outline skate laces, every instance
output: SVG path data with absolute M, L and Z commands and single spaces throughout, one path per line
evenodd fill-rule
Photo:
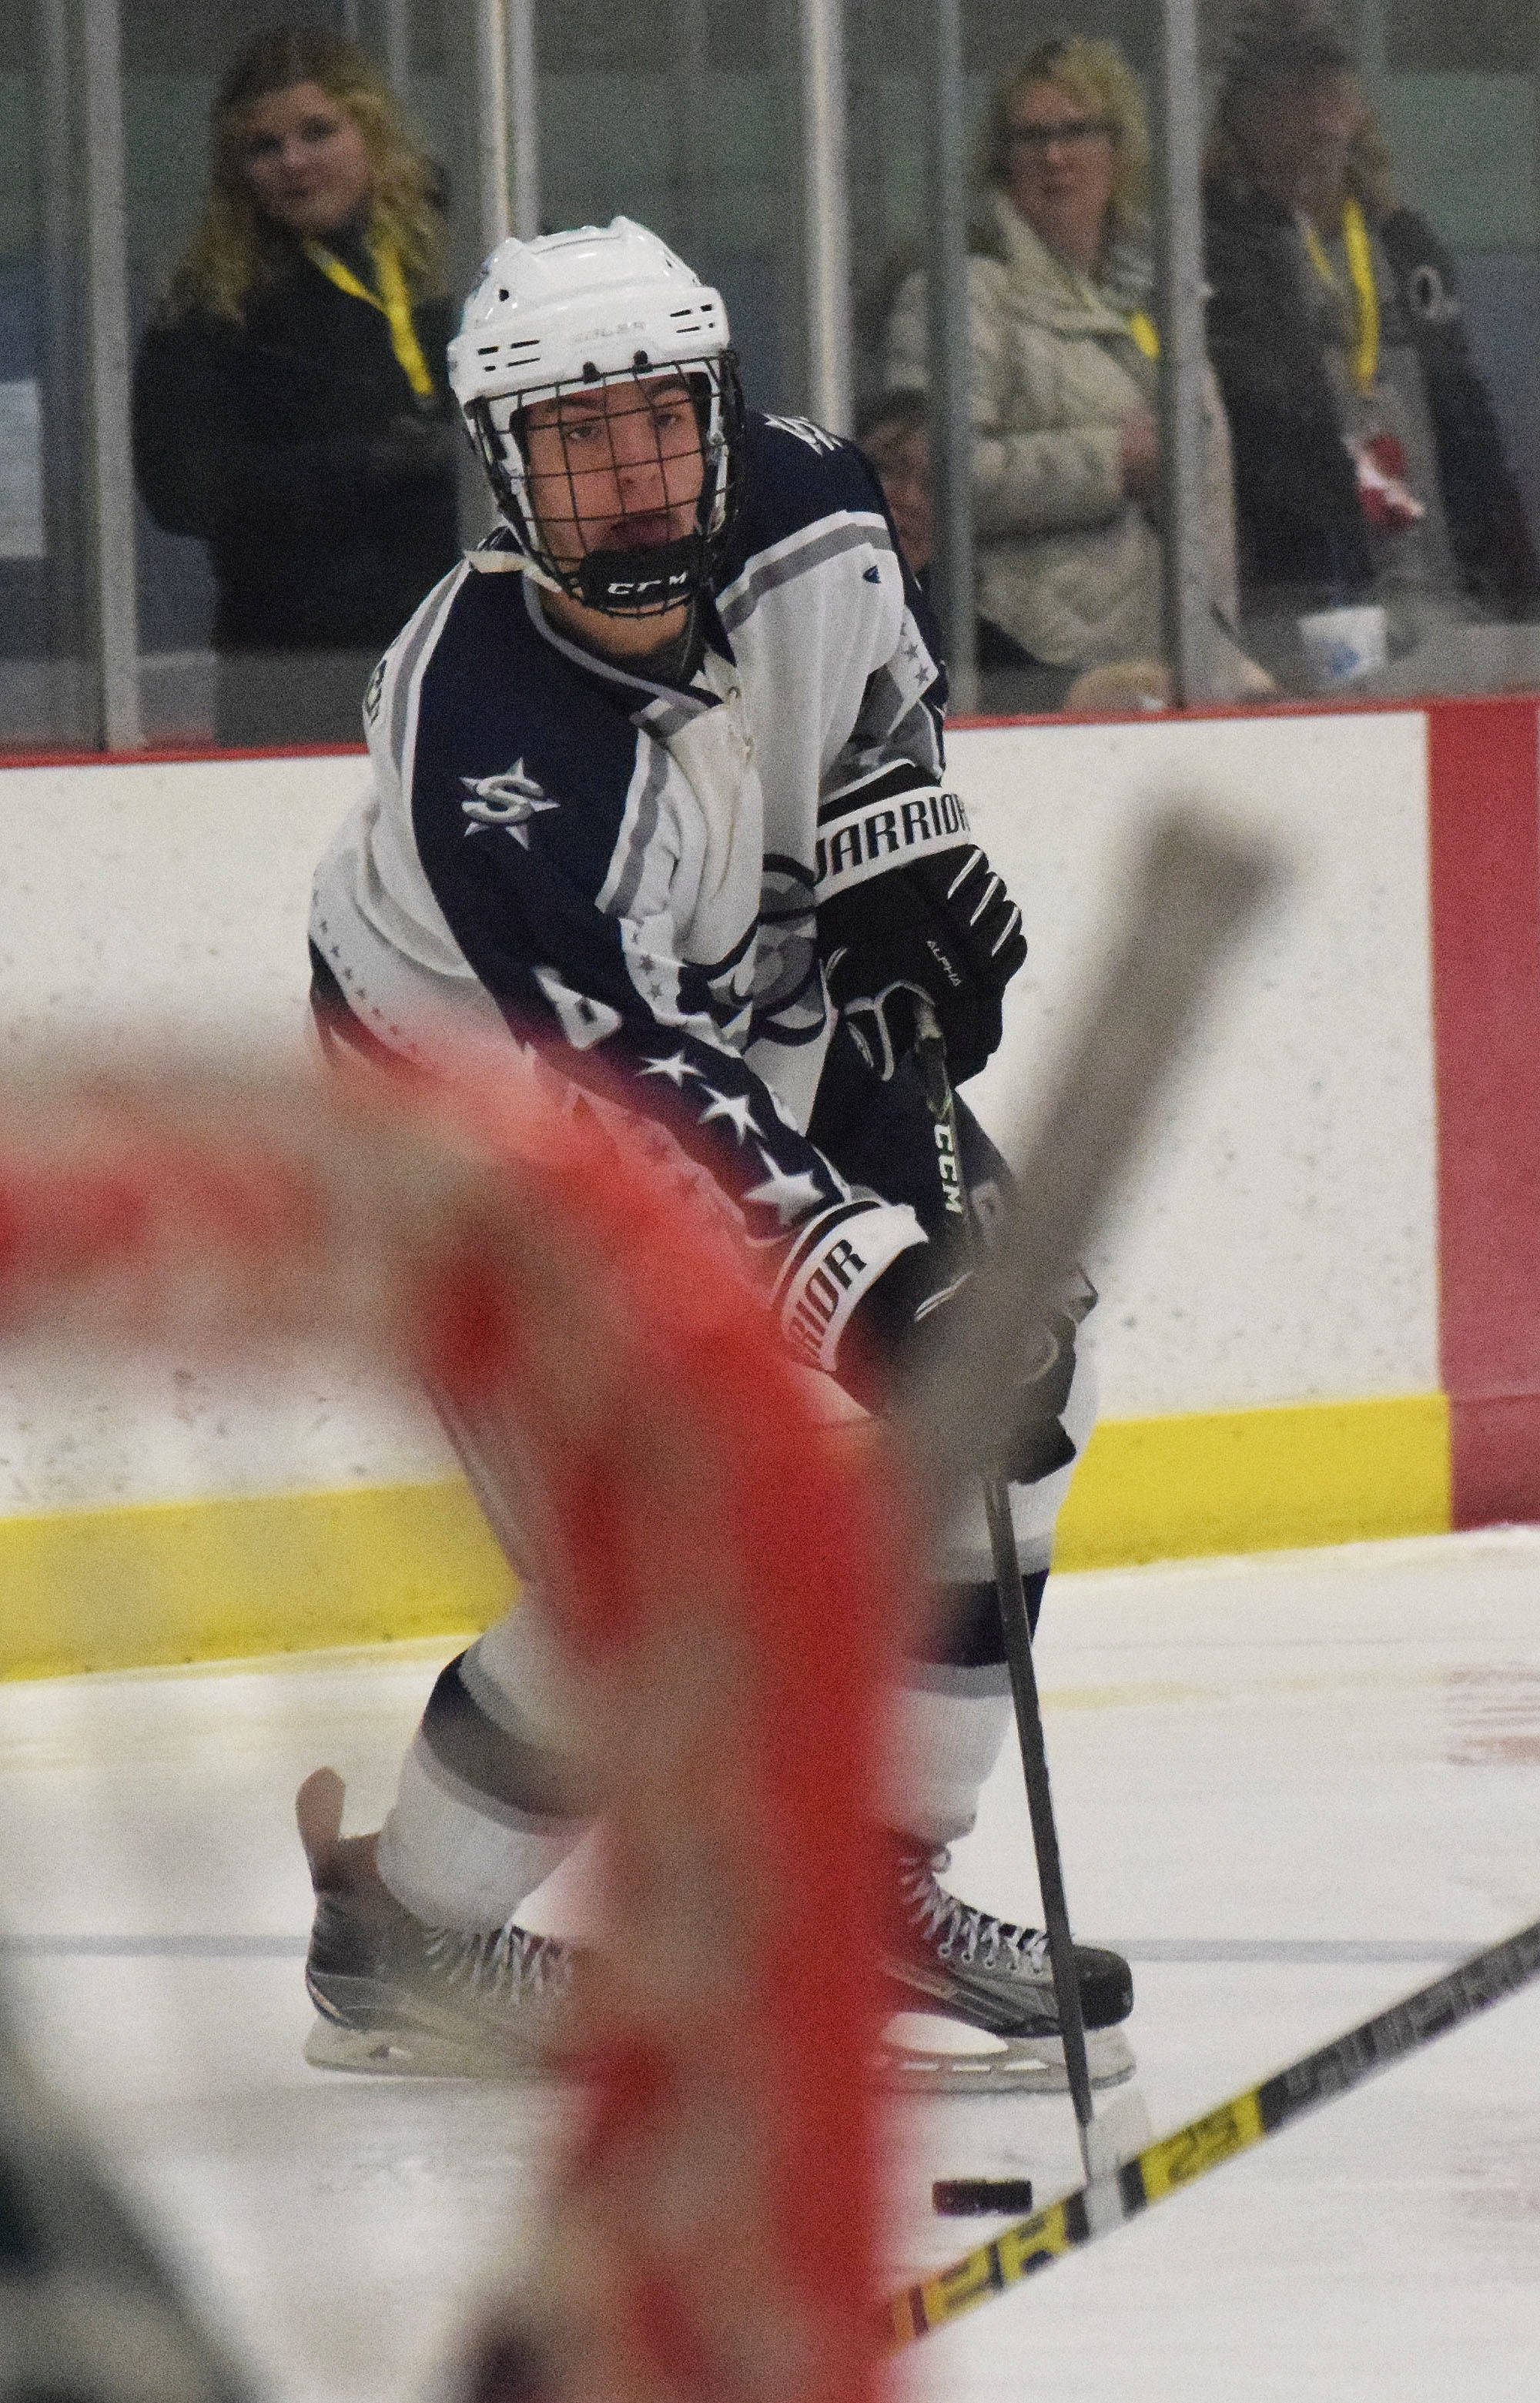
M 936 1950 L 942 1960 L 967 1966 L 1044 1975 L 1047 1966 L 1047 1940 L 1045 1934 L 1014 1925 L 959 1899 L 938 1882 L 950 1864 L 950 1850 L 943 1849 L 932 1854 L 908 1854 L 900 1855 L 899 1886 L 911 1925 Z
M 450 1988 L 462 1988 L 495 2004 L 515 2005 L 546 1993 L 559 1993 L 571 1978 L 572 1949 L 557 1939 L 530 1933 L 510 1920 L 498 1929 L 478 1933 L 431 1926 L 424 1930 L 423 1953 L 434 1973 Z

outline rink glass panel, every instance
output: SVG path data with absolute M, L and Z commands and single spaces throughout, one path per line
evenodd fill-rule
M 84 739 L 94 718 L 86 608 L 85 531 L 78 492 L 84 424 L 82 406 L 84 280 L 78 235 L 78 93 L 69 51 L 67 18 L 58 0 L 0 11 L 0 748 Z
M 483 249 L 478 222 L 472 70 L 475 25 L 469 0 L 298 0 L 266 18 L 235 0 L 121 0 L 129 263 L 132 333 L 136 345 L 194 231 L 208 185 L 210 108 L 228 67 L 267 22 L 338 34 L 358 41 L 395 90 L 409 132 L 442 169 L 448 191 L 449 276 L 454 290 L 468 288 Z M 210 647 L 215 591 L 203 543 L 160 530 L 140 501 L 137 510 L 139 643 L 146 739 L 206 743 L 219 738 L 221 676 Z M 361 697 L 368 661 L 349 657 L 297 664 L 293 739 L 362 740 L 353 687 Z M 472 515 L 464 532 L 474 540 L 486 526 L 475 482 L 466 475 Z M 271 728 L 245 739 L 284 741 L 284 712 L 262 710 Z M 259 660 L 250 673 L 256 702 L 276 680 Z
M 629 211 L 654 224 L 725 291 L 754 404 L 796 409 L 808 401 L 796 0 L 748 10 L 722 0 L 651 0 L 621 12 L 594 0 L 538 0 L 536 24 L 545 223 L 554 225 Z M 7 751 L 97 744 L 101 735 L 87 465 L 81 0 L 19 0 L 0 22 L 0 736 Z M 1452 256 L 1473 353 L 1533 541 L 1540 516 L 1540 117 L 1531 8 L 1491 6 L 1453 18 L 1428 0 L 1360 0 L 1344 11 L 1403 201 L 1425 218 Z M 203 188 L 208 107 L 218 77 L 253 22 L 235 0 L 120 0 L 131 333 L 136 338 L 191 229 Z M 883 271 L 924 226 L 923 0 L 847 0 L 850 201 L 857 388 L 873 386 Z M 410 121 L 449 174 L 452 279 L 467 286 L 481 253 L 472 140 L 474 11 L 470 0 L 294 0 L 286 19 L 354 34 L 397 76 Z M 137 511 L 139 688 L 146 739 L 210 741 L 215 725 L 211 576 L 201 542 L 164 535 Z M 1495 642 L 1430 650 L 1421 674 L 1430 690 L 1540 686 L 1540 643 L 1525 626 Z M 1037 28 L 971 0 L 964 7 L 964 67 L 974 116 Z M 1053 22 L 1116 36 L 1145 75 L 1159 45 L 1159 0 L 1124 0 L 1094 11 L 1075 0 Z M 1200 15 L 1206 109 L 1229 11 L 1205 0 Z M 1297 644 L 1272 660 L 1287 690 L 1305 689 Z M 1418 682 L 1418 667 L 1393 658 L 1386 695 Z M 467 476 L 464 531 L 479 531 L 480 502 Z
M 798 200 L 800 174 L 797 9 L 788 0 L 749 8 L 737 0 L 640 0 L 621 10 L 606 0 L 538 0 L 536 14 L 543 221 L 548 228 L 607 220 L 620 211 L 653 228 L 724 296 L 751 406 L 773 410 L 804 405 L 802 270 Z
M 1509 479 L 1534 546 L 1540 522 L 1540 135 L 1533 8 L 1523 0 L 1451 16 L 1427 0 L 1342 0 L 1339 19 L 1359 58 L 1359 83 L 1391 156 L 1395 199 L 1423 218 L 1450 256 L 1481 395 L 1475 407 L 1494 412 Z M 1529 689 L 1540 684 L 1540 643 L 1528 622 L 1535 603 L 1473 599 L 1459 573 L 1430 614 L 1405 604 L 1394 573 L 1367 592 L 1329 575 L 1324 590 L 1281 590 L 1265 576 L 1243 577 L 1242 641 L 1273 674 L 1285 696 L 1397 697 L 1411 692 Z M 881 388 L 885 313 L 905 252 L 923 243 L 926 218 L 924 43 L 929 12 L 924 0 L 852 0 L 846 14 L 851 74 L 852 224 L 858 386 L 869 397 Z M 1080 0 L 1037 22 L 964 1 L 964 62 L 976 125 L 995 83 L 1051 31 L 1116 38 L 1148 85 L 1161 44 L 1160 0 L 1120 0 L 1094 9 Z M 1322 608 L 1364 602 L 1387 604 L 1385 669 L 1336 687 L 1307 654 L 1297 620 Z M 1200 0 L 1199 35 L 1205 132 L 1234 9 L 1217 0 Z M 984 706 L 1013 705 L 985 676 Z

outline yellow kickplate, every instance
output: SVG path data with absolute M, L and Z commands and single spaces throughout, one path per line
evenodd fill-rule
M 0 1520 L 0 1677 L 167 1665 L 443 1635 L 485 1627 L 508 1605 L 515 1585 L 465 1484 L 454 1479 L 395 1486 L 94 1508 Z M 1096 1430 L 1060 1520 L 1055 1565 L 1070 1569 L 1448 1531 L 1450 1521 L 1448 1404 L 1438 1395 L 1112 1423 Z
M 1115 1422 L 1096 1428 L 1059 1520 L 1054 1565 L 1065 1569 L 1085 1569 L 1199 1555 L 1269 1550 L 1448 1531 L 1451 1523 L 1449 1412 L 1446 1396 L 1437 1394 Z
M 507 1606 L 514 1581 L 465 1484 L 448 1479 L 429 1483 L 89 1509 L 0 1520 L 0 1676 L 19 1677 L 174 1664 L 445 1634 L 487 1625 Z

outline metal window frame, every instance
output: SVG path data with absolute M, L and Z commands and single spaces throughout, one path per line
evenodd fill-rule
M 81 0 L 79 20 L 85 212 L 87 432 L 92 614 L 97 684 L 96 716 L 100 746 L 113 753 L 143 748 L 138 630 L 136 547 L 131 422 L 132 351 L 128 297 L 127 207 L 119 0 Z
M 848 86 L 846 74 L 843 0 L 798 0 L 807 340 L 809 402 L 813 417 L 835 432 L 849 433 L 853 422 L 848 160 Z
M 475 26 L 476 119 L 479 213 L 483 255 L 490 254 L 510 232 L 507 83 L 507 33 L 503 0 L 476 0 Z
M 1160 51 L 1156 80 L 1158 316 L 1161 340 L 1158 413 L 1161 441 L 1162 614 L 1164 647 L 1173 703 L 1184 708 L 1211 699 L 1214 690 L 1215 627 L 1212 602 L 1207 523 L 1205 295 L 1198 21 L 1196 0 L 1161 0 Z
M 973 448 L 966 244 L 966 188 L 961 0 L 932 0 L 929 46 L 928 174 L 930 211 L 926 285 L 928 317 L 928 424 L 935 528 L 932 588 L 948 675 L 950 711 L 964 715 L 978 708 L 978 693 L 972 489 Z
M 534 0 L 506 0 L 506 95 L 511 196 L 511 230 L 520 240 L 533 240 L 542 231 L 540 162 L 538 69 Z
M 479 219 L 484 255 L 513 234 L 522 241 L 534 238 L 541 230 L 537 61 L 534 0 L 475 0 L 478 182 Z

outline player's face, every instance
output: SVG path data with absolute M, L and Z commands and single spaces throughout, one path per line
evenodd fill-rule
M 579 391 L 534 404 L 525 415 L 525 437 L 531 505 L 550 552 L 564 564 L 576 563 L 590 551 L 653 549 L 692 532 L 705 472 L 698 417 L 688 388 L 680 378 L 661 377 Z
M 1006 191 L 1014 206 L 1050 248 L 1075 258 L 1092 255 L 1100 244 L 1115 186 L 1119 156 L 1116 132 L 1055 83 L 1031 82 L 1017 93 L 1008 112 Z
M 261 96 L 247 112 L 242 149 L 243 173 L 248 188 L 261 212 L 302 239 L 325 239 L 360 213 L 372 194 L 373 172 L 361 131 L 346 109 L 312 82 Z

